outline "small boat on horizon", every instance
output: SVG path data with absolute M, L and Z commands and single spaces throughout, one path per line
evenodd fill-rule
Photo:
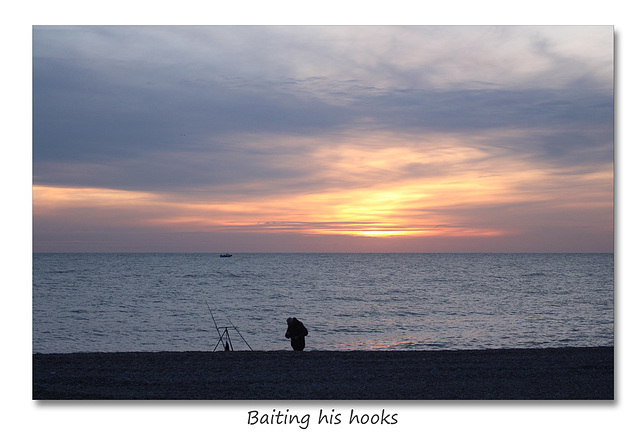
M 223 253 L 225 254 L 220 254 L 220 257 L 232 257 L 232 254 L 228 253 Z

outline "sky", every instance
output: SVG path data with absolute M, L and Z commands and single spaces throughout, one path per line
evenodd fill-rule
M 613 26 L 33 26 L 33 251 L 47 252 L 614 252 L 614 173 Z

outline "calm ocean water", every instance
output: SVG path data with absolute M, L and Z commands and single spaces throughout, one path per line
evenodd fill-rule
M 211 350 L 219 339 L 207 303 L 219 327 L 228 327 L 235 350 L 249 350 L 232 326 L 236 327 L 254 350 L 290 350 L 289 341 L 284 338 L 287 317 L 296 316 L 308 327 L 307 350 L 392 350 L 518 348 L 614 345 L 614 254 L 235 254 L 230 258 L 221 258 L 216 254 L 33 254 L 33 351 L 41 353 L 103 351 L 170 351 Z

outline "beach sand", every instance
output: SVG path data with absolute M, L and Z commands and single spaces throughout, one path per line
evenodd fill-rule
M 442 351 L 303 351 L 167 352 L 33 354 L 33 400 L 81 399 L 104 400 L 166 400 L 202 399 L 209 400 L 470 400 L 585 400 L 610 400 L 614 398 L 614 351 L 612 347 L 596 348 L 518 349 Z

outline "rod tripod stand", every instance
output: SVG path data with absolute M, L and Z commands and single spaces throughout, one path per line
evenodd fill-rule
M 216 350 L 221 343 L 223 343 L 223 339 L 225 340 L 223 346 L 225 351 L 229 351 L 229 350 L 233 351 L 233 347 L 227 327 L 225 327 L 223 332 L 219 335 L 220 337 L 218 341 L 218 342 L 214 348 L 214 352 Z
M 207 301 L 205 300 L 215 327 L 217 332 L 219 336 L 219 340 L 214 348 L 214 352 L 221 344 L 225 351 L 234 351 L 233 347 L 228 329 L 226 326 L 222 332 L 218 326 Z M 236 330 L 236 331 L 240 337 L 249 348 L 252 352 L 253 350 L 249 344 L 244 338 L 236 326 L 227 318 L 232 328 Z

